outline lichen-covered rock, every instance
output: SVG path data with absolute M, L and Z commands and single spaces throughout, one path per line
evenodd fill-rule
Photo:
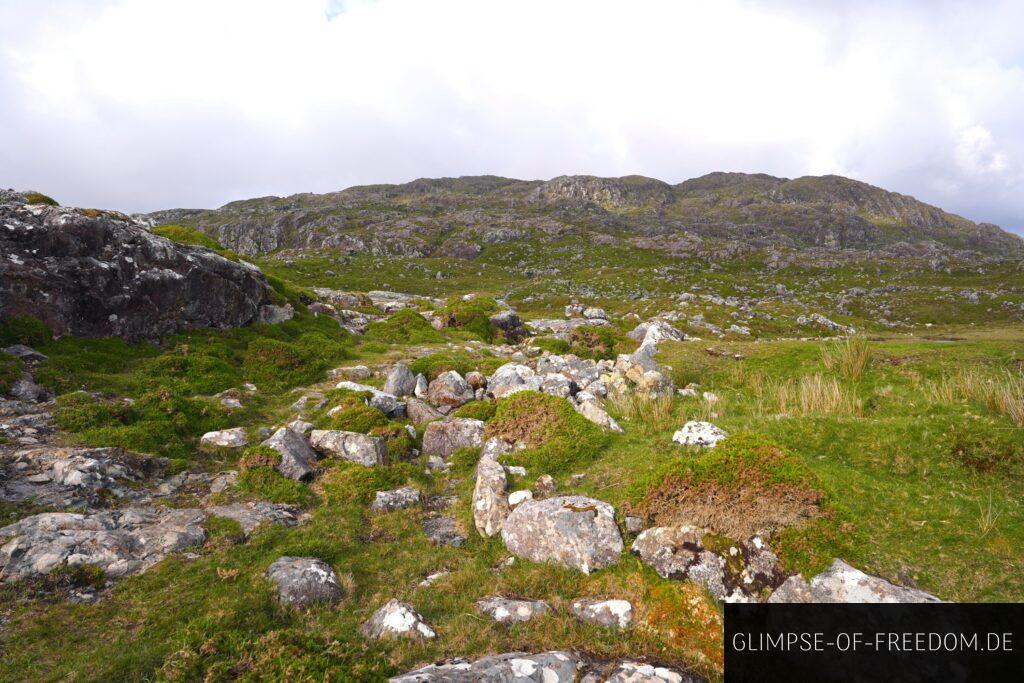
M 485 446 L 477 466 L 475 486 L 472 499 L 472 505 L 475 527 L 480 534 L 486 537 L 494 536 L 500 532 L 504 522 L 510 512 L 509 504 L 506 497 L 507 489 L 507 480 L 504 468 L 497 460 L 495 448 L 489 448 Z
M 416 424 L 421 424 L 441 419 L 445 416 L 442 413 L 425 401 L 417 398 L 409 398 L 406 403 L 406 413 L 409 420 Z
M 423 520 L 423 528 L 426 535 L 435 545 L 445 545 L 453 547 L 462 547 L 467 539 L 457 520 L 451 515 L 442 514 L 429 517 Z
M 474 399 L 475 395 L 473 388 L 468 384 L 458 372 L 448 370 L 440 375 L 428 385 L 427 398 L 432 404 L 444 411 L 456 408 Z
M 244 428 L 240 427 L 204 433 L 200 439 L 200 443 L 205 446 L 228 448 L 237 448 L 242 447 L 248 444 L 248 438 Z
M 345 591 L 333 569 L 325 562 L 317 558 L 284 556 L 275 561 L 266 571 L 267 578 L 277 587 L 279 600 L 284 604 L 302 608 L 317 603 L 332 603 L 344 598 Z
M 538 600 L 513 599 L 496 596 L 480 599 L 476 604 L 477 610 L 498 622 L 503 624 L 524 622 L 550 612 L 551 608 L 546 602 Z
M 6 257 L 0 260 L 0 319 L 18 315 L 32 315 L 46 322 L 57 334 L 90 337 L 117 336 L 129 341 L 152 340 L 188 327 L 230 328 L 256 322 L 261 306 L 271 303 L 272 291 L 263 275 L 252 264 L 233 262 L 204 247 L 182 245 L 148 231 L 141 223 L 115 212 L 37 205 L 0 204 L 0 253 Z
M 538 654 L 515 652 L 481 658 L 473 662 L 458 660 L 449 663 L 433 664 L 390 679 L 390 683 L 478 683 L 482 682 L 497 683 L 575 683 L 579 669 L 584 665 L 580 656 L 571 651 L 552 651 Z
M 604 409 L 599 402 L 593 399 L 587 399 L 574 406 L 579 413 L 592 422 L 604 428 L 617 432 L 623 432 L 621 427 Z
M 685 334 L 680 331 L 667 322 L 662 320 L 655 320 L 639 324 L 636 328 L 627 334 L 628 337 L 642 343 L 640 344 L 652 343 L 656 344 L 664 340 L 677 341 L 681 341 L 685 339 Z
M 607 677 L 603 679 L 603 683 L 706 683 L 707 679 L 701 676 L 687 672 L 681 672 L 668 668 L 640 662 L 623 661 L 619 663 Z M 588 679 L 584 678 L 580 683 L 591 683 L 602 680 L 598 678 Z
M 280 454 L 281 459 L 277 467 L 278 471 L 284 476 L 299 481 L 308 481 L 313 477 L 317 458 L 316 454 L 310 447 L 303 435 L 288 428 L 280 428 L 270 437 L 261 444 L 271 448 Z
M 853 567 L 842 560 L 836 559 L 828 569 L 811 580 L 810 587 L 814 602 L 835 603 L 917 603 L 942 602 L 939 598 L 918 589 L 895 585 L 879 577 L 869 575 Z
M 528 390 L 539 390 L 542 380 L 533 369 L 526 365 L 512 362 L 501 366 L 487 379 L 487 391 L 496 398 L 501 398 L 517 391 Z
M 544 500 L 532 500 L 519 505 L 506 519 L 502 529 L 502 538 L 509 551 L 517 556 L 537 562 L 554 562 L 578 569 L 586 573 L 611 565 L 618 561 L 623 548 L 623 542 L 614 517 L 614 508 L 607 503 L 582 496 L 563 496 Z
M 383 388 L 383 392 L 399 397 L 407 396 L 414 393 L 416 386 L 416 377 L 405 364 L 398 363 L 392 369 L 388 376 Z
M 424 619 L 411 605 L 401 602 L 396 599 L 392 599 L 380 608 L 361 626 L 361 630 L 365 637 L 373 639 L 407 638 L 418 639 L 433 639 L 436 635 L 435 631 L 425 623 Z
M 668 579 L 689 579 L 706 586 L 713 596 L 720 600 L 726 596 L 724 560 L 719 556 L 705 549 L 701 542 L 703 531 L 681 525 L 680 527 L 655 527 L 641 532 L 632 545 L 632 552 L 640 557 L 642 561 L 652 567 L 662 577 Z
M 170 509 L 128 508 L 86 515 L 70 513 L 42 513 L 25 518 L 0 530 L 0 540 L 5 542 L 0 549 L 0 579 L 8 582 L 43 576 L 61 565 L 98 567 L 109 577 L 119 577 L 143 571 L 164 558 L 167 554 L 202 544 L 205 539 L 204 512 L 194 509 Z
M 377 491 L 373 502 L 370 507 L 371 511 L 378 512 L 388 512 L 413 507 L 419 505 L 421 501 L 421 495 L 419 490 L 413 487 L 408 486 L 388 491 Z
M 319 452 L 366 466 L 373 466 L 386 464 L 388 460 L 387 444 L 383 437 L 374 437 L 359 433 L 336 430 L 313 430 L 310 434 L 310 444 Z
M 787 578 L 772 594 L 767 601 L 769 603 L 810 603 L 814 601 L 810 586 L 804 578 L 800 575 L 795 575 Z
M 206 515 L 226 518 L 238 522 L 244 534 L 248 536 L 263 524 L 276 524 L 286 526 L 295 526 L 303 515 L 299 509 L 288 505 L 271 503 L 264 501 L 243 502 L 205 508 Z
M 426 428 L 423 436 L 422 449 L 425 454 L 446 457 L 463 448 L 478 447 L 482 445 L 485 425 L 481 420 L 469 418 L 451 418 L 441 421 L 431 422 Z
M 629 601 L 620 599 L 599 600 L 583 598 L 573 601 L 571 608 L 572 613 L 581 620 L 609 627 L 624 629 L 631 625 L 633 617 L 633 606 Z
M 688 446 L 697 446 L 711 448 L 715 446 L 727 436 L 726 432 L 711 423 L 702 421 L 690 421 L 673 434 L 672 441 Z

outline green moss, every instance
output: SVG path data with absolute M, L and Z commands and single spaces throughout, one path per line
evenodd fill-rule
M 4 394 L 11 390 L 13 385 L 20 377 L 22 370 L 22 362 L 19 358 L 0 353 L 0 394 Z
M 442 373 L 453 370 L 464 376 L 471 371 L 476 370 L 485 375 L 489 375 L 506 362 L 502 359 L 486 357 L 480 358 L 461 351 L 443 352 L 431 354 L 418 358 L 408 365 L 413 374 L 424 374 L 429 380 L 433 380 Z
M 375 321 L 367 326 L 365 338 L 369 340 L 392 344 L 408 344 L 435 343 L 444 341 L 444 337 L 439 331 L 434 329 L 424 317 L 412 309 L 401 309 L 382 321 Z
M 496 412 L 497 406 L 496 401 L 472 401 L 463 405 L 452 413 L 452 417 L 477 419 L 485 422 L 493 418 Z
M 236 262 L 240 260 L 239 256 L 234 252 L 227 249 L 214 239 L 194 229 L 179 225 L 169 224 L 153 228 L 153 233 L 162 236 L 182 244 L 209 248 L 225 258 Z
M 263 466 L 244 470 L 239 475 L 236 487 L 240 492 L 252 495 L 256 499 L 306 508 L 313 506 L 316 501 L 316 496 L 306 484 L 285 477 L 272 467 Z
M 575 411 L 570 403 L 562 398 L 532 391 L 523 391 L 498 400 L 494 417 L 488 425 L 485 434 L 487 438 L 496 437 L 527 445 L 527 449 L 513 452 L 507 459 L 534 471 L 554 474 L 563 473 L 586 464 L 599 456 L 609 436 L 599 427 Z
M 461 329 L 486 342 L 491 343 L 495 340 L 497 330 L 490 324 L 489 317 L 501 309 L 493 298 L 488 296 L 475 296 L 466 300 L 461 297 L 454 297 L 450 300 L 444 312 L 450 325 Z
M 44 194 L 33 191 L 24 192 L 24 196 L 28 204 L 40 204 L 54 206 L 59 206 L 58 202 L 52 198 Z
M 0 321 L 0 348 L 16 344 L 23 344 L 36 348 L 44 345 L 51 341 L 53 336 L 51 330 L 43 321 L 31 316 L 16 316 Z

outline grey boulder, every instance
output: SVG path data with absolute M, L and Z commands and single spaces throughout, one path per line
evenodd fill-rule
M 419 490 L 413 487 L 404 487 L 387 491 L 377 491 L 373 502 L 370 507 L 371 511 L 376 512 L 387 512 L 414 507 L 420 504 L 421 500 L 421 495 Z
M 271 564 L 266 573 L 267 577 L 277 588 L 279 601 L 285 604 L 301 608 L 316 603 L 332 603 L 344 598 L 345 591 L 333 569 L 325 562 L 317 558 L 283 556 Z
M 614 508 L 607 503 L 582 496 L 561 496 L 542 500 L 526 501 L 513 510 L 503 525 L 502 538 L 508 550 L 516 556 L 538 562 L 552 562 L 575 568 L 586 573 L 617 563 L 623 549 L 623 543 L 615 518 Z
M 372 437 L 361 433 L 336 430 L 313 430 L 310 434 L 310 442 L 314 448 L 322 453 L 347 460 L 361 465 L 370 466 L 386 464 L 388 460 L 388 454 L 386 442 L 382 437 Z
M 361 630 L 365 637 L 378 640 L 383 639 L 403 638 L 418 639 L 431 639 L 437 636 L 435 631 L 425 622 L 423 618 L 411 605 L 401 602 L 396 599 L 392 599 L 380 608 L 361 626 Z
M 277 467 L 278 471 L 284 476 L 299 481 L 307 481 L 313 478 L 317 457 L 303 435 L 289 428 L 280 428 L 261 444 L 271 448 L 280 454 L 281 460 Z
M 482 445 L 485 425 L 482 421 L 470 418 L 452 418 L 446 420 L 432 422 L 427 426 L 423 436 L 422 450 L 424 454 L 446 457 L 463 448 L 478 447 Z
M 447 371 L 440 375 L 427 386 L 427 400 L 444 411 L 456 408 L 474 399 L 475 395 L 473 388 L 466 382 L 460 374 L 454 371 Z
M 407 396 L 414 393 L 416 386 L 416 377 L 409 369 L 406 365 L 399 363 L 394 366 L 388 376 L 383 389 L 384 392 L 399 397 Z

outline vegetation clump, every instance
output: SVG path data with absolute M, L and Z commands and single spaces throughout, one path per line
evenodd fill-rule
M 588 462 L 597 457 L 607 442 L 607 433 L 575 411 L 570 403 L 563 398 L 532 391 L 522 391 L 498 400 L 494 416 L 485 429 L 485 438 L 498 438 L 526 446 L 525 450 L 518 450 L 508 458 L 527 466 L 540 467 L 548 473 L 560 473 Z
M 609 326 L 600 326 L 594 327 L 583 326 L 573 329 L 569 341 L 571 352 L 581 357 L 598 360 L 615 358 L 617 353 L 616 346 L 617 336 L 615 330 Z
M 428 380 L 436 379 L 439 375 L 449 371 L 454 371 L 463 376 L 474 370 L 479 371 L 485 375 L 489 375 L 506 362 L 502 359 L 490 357 L 475 357 L 463 351 L 452 351 L 429 354 L 421 357 L 409 364 L 409 370 L 415 374 L 424 374 Z
M 46 344 L 52 340 L 53 334 L 49 327 L 43 321 L 31 316 L 14 316 L 0 322 L 0 347 L 4 347 L 17 344 L 23 344 L 35 348 Z
M 477 419 L 485 422 L 490 420 L 496 415 L 497 405 L 495 401 L 484 400 L 482 401 L 471 401 L 463 405 L 452 413 L 452 417 Z
M 40 205 L 59 206 L 59 203 L 51 197 L 36 191 L 29 191 L 24 193 L 24 196 L 28 204 Z
M 501 309 L 493 297 L 485 296 L 474 296 L 467 299 L 460 297 L 452 297 L 444 311 L 448 321 L 448 325 L 468 332 L 485 342 L 492 343 L 500 332 L 490 323 L 490 317 Z
M 224 247 L 216 240 L 194 229 L 179 225 L 167 224 L 153 229 L 153 233 L 167 238 L 180 244 L 205 247 L 230 260 L 237 262 L 241 259 L 236 253 Z
M 391 344 L 412 344 L 435 343 L 444 341 L 444 336 L 437 330 L 421 315 L 413 309 L 406 308 L 396 312 L 383 321 L 377 321 L 370 323 L 367 327 L 364 339 Z

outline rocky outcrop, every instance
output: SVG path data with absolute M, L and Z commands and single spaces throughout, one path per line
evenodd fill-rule
M 281 603 L 301 608 L 317 603 L 332 603 L 344 598 L 345 591 L 333 569 L 328 564 L 317 558 L 307 557 L 292 557 L 284 556 L 275 561 L 266 571 L 267 578 L 277 587 L 278 598 Z
M 418 506 L 421 502 L 421 495 L 419 490 L 413 487 L 407 487 L 409 486 L 387 491 L 377 491 L 370 508 L 374 512 L 389 512 Z
M 496 439 L 490 439 L 482 450 L 481 456 L 477 466 L 475 487 L 473 492 L 472 505 L 475 527 L 480 534 L 489 538 L 499 533 L 510 511 L 507 496 L 507 480 L 504 467 L 498 462 L 497 457 L 505 450 L 504 443 Z
M 918 589 L 895 585 L 879 577 L 869 575 L 853 567 L 838 558 L 825 572 L 814 577 L 810 583 L 810 591 L 814 602 L 863 603 L 917 603 L 940 602 L 939 598 Z
M 622 538 L 615 520 L 615 509 L 607 503 L 582 496 L 562 496 L 543 500 L 530 500 L 519 505 L 506 519 L 502 529 L 502 538 L 509 551 L 517 556 L 537 562 L 552 562 L 575 568 L 586 573 L 617 563 L 623 549 Z
M 143 225 L 122 214 L 97 210 L 0 203 L 0 283 L 0 319 L 27 314 L 44 320 L 56 334 L 91 337 L 118 336 L 129 341 L 154 340 L 166 334 L 190 327 L 230 328 L 258 321 L 261 307 L 272 303 L 272 291 L 260 271 L 247 263 L 233 262 L 206 248 L 182 245 L 149 232 Z

